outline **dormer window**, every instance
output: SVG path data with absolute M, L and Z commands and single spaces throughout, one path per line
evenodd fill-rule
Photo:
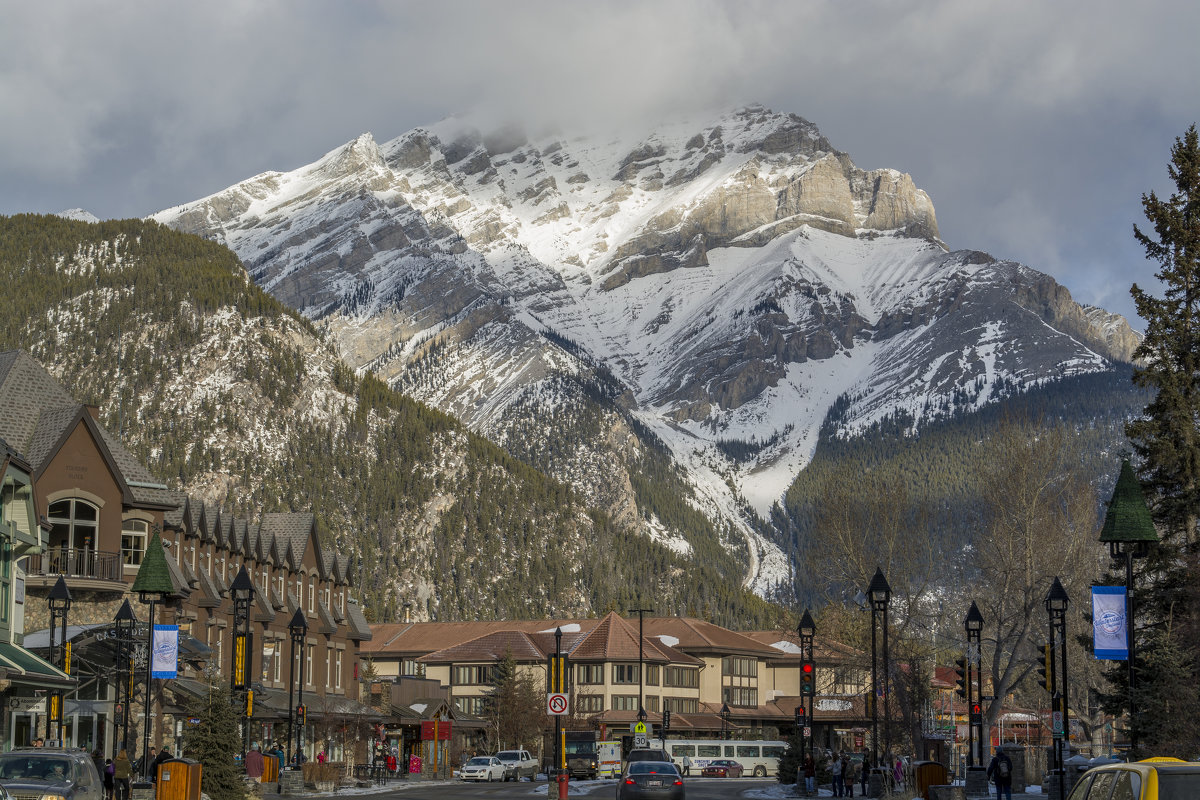
M 308 583 L 308 613 L 311 614 L 314 612 L 315 592 L 315 579 L 310 576 Z

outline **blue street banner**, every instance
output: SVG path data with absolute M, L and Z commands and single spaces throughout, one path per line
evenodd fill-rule
M 152 643 L 151 678 L 172 679 L 177 677 L 178 637 L 178 625 L 163 625 L 155 624 Z
M 1092 597 L 1094 632 L 1094 652 L 1097 660 L 1128 660 L 1127 620 L 1126 615 L 1126 588 L 1122 586 L 1092 586 Z

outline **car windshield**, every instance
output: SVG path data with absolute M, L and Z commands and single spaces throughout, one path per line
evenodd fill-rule
M 474 757 L 467 762 L 467 766 L 487 766 L 491 763 L 490 758 L 484 757 Z
M 665 762 L 642 761 L 631 763 L 629 767 L 629 774 L 654 774 L 665 773 L 676 774 L 676 770 L 673 764 Z
M 502 751 L 496 755 L 501 761 L 510 760 L 514 760 L 512 761 L 520 760 L 520 751 Z
M 1171 773 L 1160 771 L 1158 775 L 1158 800 L 1190 800 L 1200 796 L 1200 773 Z
M 61 782 L 69 779 L 72 775 L 69 761 L 63 757 L 50 754 L 34 754 L 20 753 L 0 756 L 0 780 L 41 780 L 53 782 Z

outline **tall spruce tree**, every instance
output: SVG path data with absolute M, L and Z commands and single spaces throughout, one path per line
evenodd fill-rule
M 1128 436 L 1138 456 L 1140 477 L 1162 542 L 1138 570 L 1137 637 L 1146 643 L 1138 653 L 1135 675 L 1139 755 L 1200 751 L 1200 719 L 1192 710 L 1200 706 L 1197 648 L 1200 620 L 1197 614 L 1197 523 L 1200 512 L 1200 228 L 1200 140 L 1194 123 L 1173 147 L 1168 172 L 1176 189 L 1167 200 L 1152 192 L 1142 198 L 1143 209 L 1153 228 L 1152 234 L 1134 226 L 1134 234 L 1149 259 L 1158 263 L 1164 295 L 1157 298 L 1135 284 L 1130 291 L 1148 328 L 1135 356 L 1139 361 L 1133 376 L 1135 383 L 1156 393 L 1140 418 L 1127 425 Z M 1127 707 L 1122 698 L 1121 670 L 1113 671 L 1114 691 L 1105 701 L 1112 710 Z
M 1133 382 L 1156 393 L 1141 419 L 1131 422 L 1126 431 L 1141 461 L 1141 479 L 1149 492 L 1155 518 L 1169 538 L 1194 543 L 1200 509 L 1200 431 L 1196 430 L 1200 412 L 1200 234 L 1200 144 L 1194 123 L 1182 139 L 1176 139 L 1168 172 L 1176 191 L 1165 201 L 1152 192 L 1142 198 L 1143 209 L 1154 230 L 1151 235 L 1134 225 L 1134 234 L 1149 259 L 1159 263 L 1158 279 L 1163 283 L 1164 297 L 1155 297 L 1135 284 L 1130 288 L 1140 316 L 1147 322 L 1145 337 L 1133 356 L 1141 363 L 1134 370 Z
M 184 742 L 185 756 L 201 762 L 201 790 L 213 800 L 245 800 L 241 767 L 234 757 L 240 755 L 242 739 L 239 730 L 237 717 L 228 685 L 217 672 L 207 675 L 208 694 L 185 705 L 189 715 L 199 720 L 198 724 L 189 726 Z

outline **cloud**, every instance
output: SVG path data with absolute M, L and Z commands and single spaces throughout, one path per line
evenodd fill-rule
M 1141 191 L 1162 187 L 1170 144 L 1194 119 L 1200 100 L 1194 32 L 1200 28 L 1200 5 L 1162 2 L 959 2 L 868 3 L 681 0 L 576 3 L 414 2 L 98 3 L 7 3 L 0 40 L 0 213 L 84 206 L 101 216 L 141 215 L 210 193 L 266 169 L 292 169 L 369 129 L 382 141 L 457 112 L 483 110 L 497 117 L 574 125 L 646 125 L 657 119 L 757 101 L 807 117 L 863 168 L 892 167 L 908 172 L 933 198 L 946 241 L 1047 268 L 1086 300 L 1122 296 L 1111 288 L 1150 274 L 1130 242 Z

